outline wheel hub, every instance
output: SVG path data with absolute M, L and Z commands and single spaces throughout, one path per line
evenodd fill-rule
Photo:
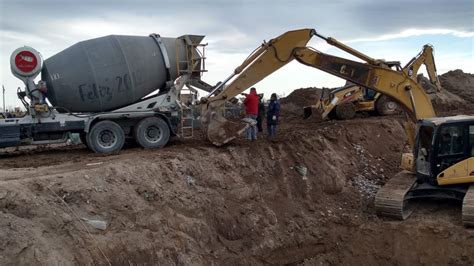
M 386 104 L 386 108 L 391 111 L 396 109 L 397 108 L 397 104 L 394 102 L 389 102 Z
M 101 131 L 98 137 L 98 143 L 101 147 L 106 148 L 113 146 L 117 141 L 117 139 L 115 135 L 112 131 L 108 130 L 105 130 Z
M 160 140 L 161 136 L 161 130 L 158 128 L 154 126 L 151 126 L 147 128 L 145 136 L 148 141 L 153 142 L 157 142 Z

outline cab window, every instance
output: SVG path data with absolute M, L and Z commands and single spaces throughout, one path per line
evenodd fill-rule
M 432 142 L 434 129 L 430 126 L 421 126 L 419 130 L 418 143 L 418 147 L 416 159 L 416 168 L 418 173 L 425 175 L 430 175 L 430 164 L 432 149 Z
M 438 147 L 438 156 L 449 155 L 456 155 L 464 153 L 464 147 L 463 125 L 457 125 L 455 126 L 451 126 L 445 127 L 441 129 L 439 142 Z
M 466 129 L 465 125 L 459 124 L 461 125 L 455 125 L 443 127 L 441 128 L 438 137 L 437 146 L 436 169 L 435 173 L 438 173 L 453 165 L 458 162 L 463 161 L 466 157 L 466 146 L 468 139 L 464 130 Z

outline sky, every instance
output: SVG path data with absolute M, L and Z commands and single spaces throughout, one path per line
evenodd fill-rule
M 381 58 L 391 61 L 401 61 L 403 65 L 420 52 L 424 44 L 433 44 L 435 51 L 435 59 L 439 74 L 456 69 L 461 69 L 465 72 L 474 73 L 474 1 L 470 0 L 387 0 L 332 0 L 328 1 L 306 0 L 232 0 L 196 0 L 192 1 L 176 0 L 98 0 L 0 0 L 0 82 L 6 89 L 6 106 L 21 106 L 16 94 L 17 88 L 25 85 L 10 73 L 10 55 L 16 48 L 26 45 L 35 48 L 45 59 L 80 41 L 113 34 L 120 35 L 147 35 L 155 32 L 165 37 L 175 37 L 186 34 L 206 35 L 207 72 L 201 78 L 212 85 L 223 80 L 260 44 L 289 30 L 304 28 L 313 28 L 323 35 L 333 37 L 374 58 Z M 254 86 L 267 95 L 274 92 L 287 96 L 294 89 L 305 87 L 341 87 L 345 81 L 315 69 L 292 62 Z M 354 59 L 354 58 L 314 37 L 308 45 L 323 52 Z

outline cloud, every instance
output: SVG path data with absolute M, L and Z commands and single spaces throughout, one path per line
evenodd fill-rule
M 380 35 L 375 37 L 354 39 L 346 41 L 346 43 L 369 42 L 385 41 L 390 40 L 417 36 L 426 35 L 452 35 L 459 38 L 467 38 L 474 37 L 474 31 L 467 32 L 465 31 L 461 31 L 450 29 L 407 29 L 397 33 Z
M 34 47 L 47 58 L 79 41 L 111 34 L 138 35 L 147 35 L 151 33 L 158 33 L 166 37 L 174 37 L 189 33 L 207 35 L 203 42 L 208 42 L 209 73 L 203 77 L 213 82 L 225 78 L 255 48 L 265 40 L 273 38 L 288 30 L 300 28 L 315 28 L 321 34 L 348 41 L 359 49 L 365 43 L 373 43 L 427 35 L 431 35 L 435 38 L 440 35 L 452 37 L 454 42 L 458 38 L 473 38 L 474 27 L 473 22 L 474 13 L 472 0 L 416 0 L 383 1 L 377 0 L 320 0 L 297 0 L 293 1 L 281 0 L 198 0 L 194 1 L 178 0 L 104 0 L 100 1 L 92 0 L 0 0 L 0 82 L 5 83 L 7 88 L 15 88 L 21 83 L 11 75 L 9 64 L 10 53 L 19 46 L 26 45 Z M 309 77 L 314 70 L 305 72 L 298 66 L 290 65 L 287 70 L 294 79 L 285 79 L 284 69 L 276 74 L 276 78 L 261 82 L 264 86 L 282 89 L 294 83 L 296 87 L 306 84 L 318 85 L 327 80 L 331 86 L 339 81 L 323 75 L 316 78 Z M 336 50 L 321 40 L 315 38 L 308 44 L 321 51 L 338 54 Z M 455 56 L 463 61 L 462 65 L 472 69 L 472 65 L 469 61 L 473 54 L 472 45 L 467 57 Z M 10 89 L 8 93 L 8 101 L 16 101 L 15 90 Z M 404 49 L 393 50 L 393 56 L 403 54 Z M 455 65 L 448 55 L 444 57 L 449 66 Z M 370 56 L 378 51 L 369 50 Z M 444 69 L 441 63 L 438 68 Z M 463 54 L 456 51 L 452 53 Z

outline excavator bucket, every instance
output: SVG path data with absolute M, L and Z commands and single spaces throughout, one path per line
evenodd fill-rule
M 307 106 L 303 108 L 304 113 L 303 116 L 304 119 L 310 119 L 315 122 L 319 122 L 324 120 L 323 113 L 323 112 L 320 107 L 317 106 L 319 105 L 314 105 L 312 106 Z
M 241 135 L 246 129 L 255 123 L 254 121 L 237 119 L 233 120 L 226 119 L 224 116 L 224 110 L 225 100 L 217 100 L 203 105 L 203 108 L 201 116 L 201 123 L 202 128 L 205 132 L 205 134 L 211 143 L 217 146 L 221 146 L 235 139 Z
M 303 108 L 304 114 L 304 119 L 308 119 L 310 118 L 315 122 L 319 122 L 324 120 L 332 109 L 329 103 L 328 104 L 324 98 L 324 96 L 329 94 L 329 92 L 327 88 L 323 88 L 319 97 L 317 100 L 315 105 L 307 106 Z
M 304 114 L 304 119 L 310 119 L 314 122 L 320 122 L 324 120 L 332 109 L 326 102 L 323 98 L 324 94 L 324 92 L 323 91 L 320 97 L 317 101 L 315 105 L 307 106 L 303 108 Z
M 313 107 L 309 106 L 303 108 L 304 114 L 303 113 L 304 117 L 302 118 L 307 119 L 313 114 Z
M 306 119 L 318 120 L 318 119 L 322 121 L 323 119 L 322 114 L 323 116 L 323 113 L 321 109 L 316 105 L 313 105 L 309 106 L 303 107 L 303 118 Z

